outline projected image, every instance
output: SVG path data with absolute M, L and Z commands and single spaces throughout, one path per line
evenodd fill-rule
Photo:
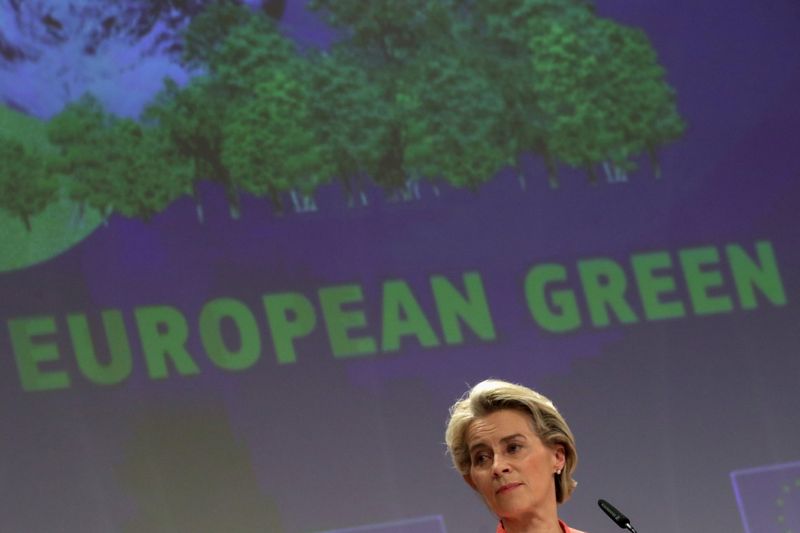
M 61 252 L 114 215 L 149 221 L 181 197 L 192 197 L 200 224 L 205 218 L 199 183 L 212 181 L 224 191 L 231 218 L 242 217 L 242 194 L 265 199 L 273 213 L 317 211 L 322 188 L 349 206 L 368 205 L 371 197 L 408 201 L 454 189 L 476 190 L 510 167 L 524 190 L 530 181 L 546 178 L 552 188 L 560 186 L 559 168 L 581 169 L 591 183 L 625 181 L 645 158 L 651 177 L 660 178 L 659 149 L 680 137 L 686 127 L 676 108 L 675 95 L 644 31 L 597 16 L 587 3 L 564 3 L 512 11 L 476 1 L 461 8 L 450 2 L 371 2 L 318 0 L 305 6 L 339 35 L 331 46 L 301 44 L 286 35 L 279 3 L 191 2 L 176 5 L 166 2 L 10 2 L 12 10 L 1 22 L 6 45 L 0 68 L 3 150 L 0 177 L 0 223 L 11 238 L 8 244 L 28 251 L 5 260 L 0 269 L 19 268 Z M 530 155 L 544 165 L 546 176 L 535 175 L 526 161 Z M 24 137 L 10 134 L 23 126 L 32 132 Z
M 800 187 L 798 69 L 800 3 L 795 0 L 631 2 L 609 0 L 0 0 L 0 434 L 0 472 L 0 529 L 13 532 L 484 533 L 518 525 L 484 502 L 448 458 L 443 435 L 450 405 L 471 386 L 491 377 L 522 384 L 550 397 L 569 422 L 579 450 L 578 489 L 557 508 L 557 518 L 579 531 L 611 530 L 596 501 L 605 497 L 623 509 L 641 531 L 798 532 L 798 464 L 800 433 L 796 413 L 800 308 Z
M 39 0 L 22 2 L 7 0 L 0 3 L 0 138 L 0 230 L 4 236 L 0 246 L 0 271 L 22 268 L 49 258 L 80 242 L 113 212 L 121 211 L 103 203 L 97 188 L 109 186 L 123 177 L 99 181 L 93 178 L 109 168 L 93 168 L 93 162 L 116 155 L 93 144 L 90 135 L 81 147 L 89 149 L 83 156 L 67 155 L 54 138 L 90 134 L 91 124 L 75 125 L 71 134 L 49 132 L 48 120 L 85 95 L 102 100 L 102 107 L 121 117 L 139 117 L 144 107 L 162 87 L 164 78 L 185 82 L 189 75 L 181 61 L 182 35 L 189 21 L 210 3 L 206 0 L 175 2 L 124 0 L 101 2 L 94 0 Z M 282 3 L 268 2 L 252 8 L 278 18 L 282 12 Z M 158 180 L 151 172 L 160 170 L 140 168 L 130 170 L 142 173 L 128 179 Z M 118 146 L 127 141 L 118 137 Z M 72 164 L 75 172 L 65 171 Z

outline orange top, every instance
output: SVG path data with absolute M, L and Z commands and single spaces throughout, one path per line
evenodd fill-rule
M 578 530 L 572 529 L 563 522 L 564 521 L 559 520 L 559 524 L 563 532 L 564 533 L 585 533 Z M 503 526 L 502 522 L 499 522 L 497 528 L 496 533 L 507 533 Z

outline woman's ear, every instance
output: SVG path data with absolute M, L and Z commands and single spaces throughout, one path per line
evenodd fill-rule
M 462 476 L 464 480 L 472 489 L 477 491 L 477 488 L 470 475 L 471 474 L 463 474 L 463 476 Z
M 559 472 L 564 468 L 565 464 L 565 450 L 564 445 L 558 444 L 553 447 L 554 458 L 555 460 L 555 470 Z

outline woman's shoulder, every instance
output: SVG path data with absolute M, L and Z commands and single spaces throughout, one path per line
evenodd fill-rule
M 562 521 L 559 521 L 562 528 L 566 533 L 587 533 L 580 530 L 575 529 L 570 527 Z
M 567 533 L 587 533 L 573 528 L 566 525 L 563 521 L 559 520 L 559 524 L 561 525 L 563 531 Z M 507 533 L 503 526 L 502 522 L 499 522 L 495 533 Z

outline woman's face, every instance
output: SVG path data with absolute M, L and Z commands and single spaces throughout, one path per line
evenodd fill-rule
M 544 444 L 533 429 L 530 417 L 518 410 L 504 409 L 475 420 L 467 432 L 467 443 L 471 460 L 470 472 L 463 477 L 482 497 L 491 510 L 502 519 L 521 519 L 534 515 L 545 516 L 550 513 L 555 513 L 556 505 L 554 474 L 564 466 L 564 450 L 562 446 L 550 447 Z

